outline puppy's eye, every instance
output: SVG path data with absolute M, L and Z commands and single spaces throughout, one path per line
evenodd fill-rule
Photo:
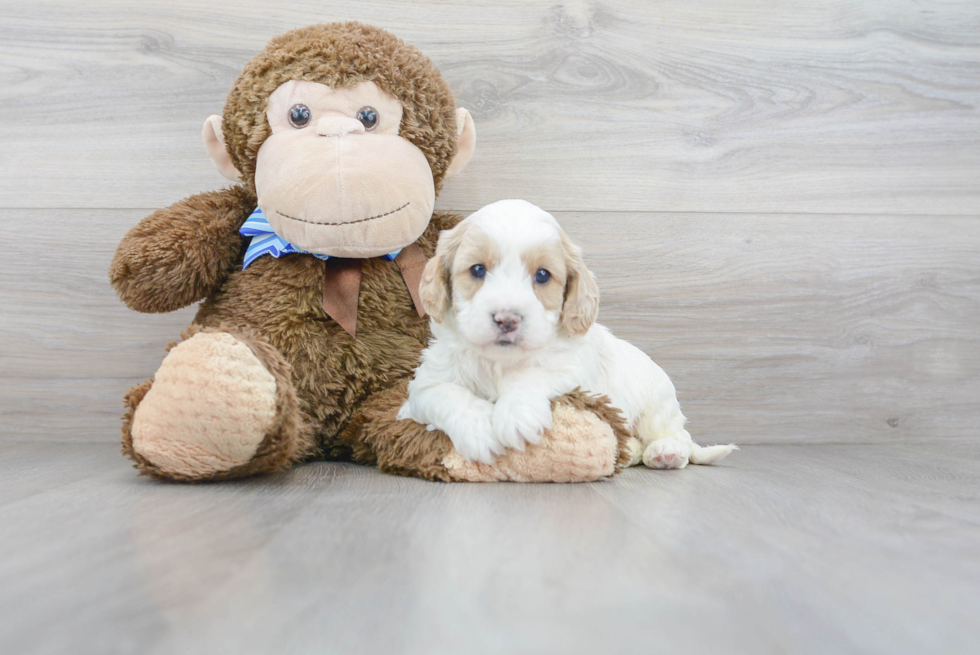
M 484 278 L 486 274 L 486 269 L 484 265 L 480 264 L 476 264 L 471 267 L 470 270 L 471 275 L 475 278 L 480 279 Z
M 551 273 L 545 269 L 539 269 L 536 273 L 534 279 L 536 283 L 540 284 L 544 284 L 548 282 L 551 278 Z
M 356 117 L 364 126 L 365 130 L 369 131 L 373 129 L 377 126 L 379 119 L 378 113 L 373 107 L 365 106 L 358 110 Z

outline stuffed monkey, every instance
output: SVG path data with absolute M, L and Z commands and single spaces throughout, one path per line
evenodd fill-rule
M 575 392 L 554 403 L 554 427 L 537 446 L 502 456 L 491 466 L 463 461 L 444 434 L 395 417 L 430 331 L 418 297 L 419 277 L 441 230 L 451 228 L 461 217 L 432 211 L 441 184 L 465 166 L 475 147 L 475 126 L 429 59 L 388 32 L 355 22 L 304 27 L 277 37 L 245 67 L 228 96 L 223 115 L 208 118 L 202 136 L 215 166 L 236 186 L 193 196 L 144 218 L 119 244 L 110 268 L 110 281 L 124 303 L 138 312 L 168 312 L 202 300 L 197 316 L 179 343 L 171 346 L 154 378 L 129 390 L 123 422 L 123 451 L 145 475 L 180 481 L 218 480 L 284 470 L 303 460 L 344 459 L 378 466 L 385 471 L 437 480 L 577 481 L 612 475 L 627 459 L 627 435 L 619 415 L 602 400 Z

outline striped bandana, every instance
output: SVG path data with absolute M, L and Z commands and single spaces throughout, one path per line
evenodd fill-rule
M 245 254 L 242 270 L 246 269 L 257 258 L 267 254 L 277 258 L 283 255 L 292 254 L 310 254 L 322 260 L 330 260 L 331 256 L 307 252 L 293 245 L 276 234 L 260 208 L 256 208 L 238 231 L 241 235 L 252 238 Z M 401 251 L 400 249 L 383 256 L 387 261 L 394 261 Z
M 277 258 L 287 254 L 311 254 L 325 262 L 322 306 L 327 315 L 334 319 L 352 337 L 356 336 L 358 304 L 363 258 L 339 258 L 308 252 L 298 248 L 275 233 L 260 208 L 256 208 L 239 230 L 241 235 L 252 238 L 244 256 L 243 271 L 258 258 L 267 254 Z M 399 268 L 419 317 L 425 316 L 419 292 L 420 281 L 426 261 L 425 254 L 416 242 L 383 256 L 384 260 L 395 262 Z

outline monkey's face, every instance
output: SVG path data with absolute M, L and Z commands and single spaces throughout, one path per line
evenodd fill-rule
M 271 132 L 258 151 L 255 172 L 255 185 L 259 206 L 277 234 L 305 251 L 340 257 L 372 257 L 389 253 L 415 241 L 424 230 L 432 214 L 435 197 L 433 175 L 426 158 L 419 148 L 399 134 L 403 108 L 398 100 L 380 90 L 373 82 L 362 82 L 350 88 L 332 89 L 325 84 L 292 80 L 281 85 L 268 97 L 267 118 Z
M 463 170 L 474 151 L 476 136 L 472 119 L 465 108 L 456 108 L 453 93 L 431 61 L 418 50 L 382 29 L 354 22 L 311 25 L 276 37 L 244 67 L 227 98 L 223 116 L 209 116 L 201 133 L 210 156 L 221 174 L 252 191 L 275 232 L 301 250 L 332 256 L 363 258 L 387 254 L 415 242 L 431 219 L 436 192 L 443 182 Z

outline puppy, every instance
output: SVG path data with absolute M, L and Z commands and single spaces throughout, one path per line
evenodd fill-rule
M 613 336 L 609 330 L 596 323 L 599 295 L 593 275 L 585 268 L 579 248 L 572 244 L 553 216 L 525 200 L 505 200 L 488 205 L 440 235 L 434 258 L 425 266 L 420 287 L 421 302 L 432 319 L 432 339 L 409 386 L 409 397 L 397 416 L 445 431 L 460 454 L 473 461 L 490 463 L 508 448 L 524 449 L 525 443 L 538 443 L 552 422 L 551 400 L 577 388 L 607 396 L 623 414 L 631 431 L 632 466 L 640 462 L 661 469 L 716 463 L 737 447 L 733 445 L 702 447 L 692 441 L 673 386 L 666 373 L 638 348 Z

